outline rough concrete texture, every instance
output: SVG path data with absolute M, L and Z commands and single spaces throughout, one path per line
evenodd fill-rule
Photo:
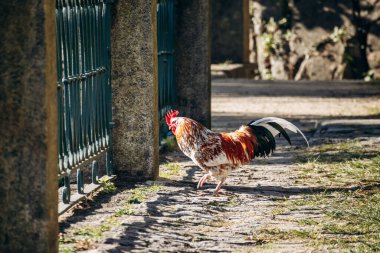
M 138 1 L 118 1 L 114 3 L 112 27 L 112 71 L 113 103 L 113 118 L 115 125 L 113 132 L 113 152 L 115 169 L 120 173 L 125 172 L 126 176 L 133 177 L 137 179 L 146 178 L 153 178 L 157 176 L 158 172 L 158 110 L 157 61 L 156 36 L 156 0 L 140 0 Z
M 189 1 L 185 0 L 178 0 L 176 7 L 176 21 L 175 46 L 176 68 L 175 78 L 177 87 L 178 104 L 181 115 L 191 117 L 197 120 L 206 126 L 210 126 L 211 122 L 211 111 L 210 107 L 211 103 L 210 66 L 210 1 L 200 0 Z
M 298 175 L 295 154 L 305 151 L 305 146 L 299 136 L 291 135 L 293 146 L 287 146 L 284 141 L 279 141 L 278 147 L 273 156 L 267 159 L 257 159 L 229 176 L 220 196 L 215 198 L 211 194 L 215 186 L 214 182 L 207 183 L 202 189 L 196 191 L 196 184 L 203 173 L 190 160 L 177 151 L 164 154 L 161 161 L 162 177 L 168 172 L 165 163 L 178 164 L 182 170 L 166 179 L 161 178 L 155 182 L 150 181 L 138 186 L 129 185 L 125 182 L 118 182 L 119 192 L 113 195 L 102 194 L 93 202 L 82 205 L 82 209 L 62 217 L 61 228 L 61 237 L 68 242 L 61 245 L 62 249 L 76 249 L 80 251 L 93 252 L 343 252 L 333 248 L 322 250 L 313 250 L 313 245 L 306 237 L 300 240 L 284 239 L 277 243 L 265 238 L 260 240 L 260 229 L 275 228 L 283 230 L 302 229 L 297 221 L 318 219 L 321 215 L 322 206 L 314 209 L 303 207 L 279 215 L 283 198 L 302 199 L 309 194 L 317 194 L 327 189 L 323 182 L 306 184 Z M 352 83 L 336 85 L 330 89 L 331 83 L 261 83 L 238 80 L 214 80 L 213 85 L 213 121 L 214 129 L 220 131 L 230 131 L 251 120 L 266 116 L 275 116 L 286 117 L 302 129 L 309 139 L 316 124 L 327 119 L 342 119 L 349 123 L 351 118 L 379 118 L 379 115 L 372 115 L 368 105 L 378 108 L 380 86 Z M 352 133 L 342 133 L 338 138 L 354 138 L 380 147 L 379 132 L 369 135 L 364 131 Z M 131 197 L 130 188 L 148 187 L 154 184 L 161 185 L 160 189 L 148 193 L 145 200 L 141 202 Z M 106 229 L 100 237 L 94 237 L 78 234 L 79 229 L 89 229 L 95 227 Z M 344 113 L 340 110 L 335 110 L 350 104 L 352 98 L 357 99 L 356 109 Z M 239 112 L 234 108 L 242 104 L 246 105 L 247 110 Z M 325 134 L 316 137 L 322 139 L 328 136 L 327 142 L 332 141 L 333 136 Z M 337 185 L 327 188 L 333 192 Z M 290 112 L 285 108 L 294 104 Z M 226 97 L 230 99 L 228 103 L 224 103 Z M 311 145 L 317 145 L 315 138 Z M 344 187 L 348 192 L 352 187 Z M 304 99 L 299 105 L 298 99 Z M 322 108 L 315 113 L 315 108 Z M 367 121 L 371 124 L 378 121 Z
M 246 62 L 248 52 L 244 51 L 246 48 L 245 41 L 245 37 L 248 33 L 249 20 L 244 20 L 245 16 L 243 13 L 245 10 L 248 14 L 248 6 L 245 5 L 246 0 L 233 1 L 223 0 L 212 1 L 212 38 L 211 36 L 212 44 L 212 63 L 222 63 L 226 61 L 230 61 L 236 63 L 242 63 Z
M 57 106 L 56 95 L 57 91 L 56 80 L 55 6 L 53 1 L 1 1 L 0 6 L 0 35 L 2 39 L 0 50 L 0 178 L 0 252 L 57 252 L 57 236 L 58 232 L 57 215 L 58 198 L 57 193 L 57 166 L 58 162 L 57 145 Z

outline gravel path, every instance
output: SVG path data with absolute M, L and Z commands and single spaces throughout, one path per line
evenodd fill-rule
M 177 151 L 165 153 L 161 158 L 161 178 L 157 181 L 134 185 L 124 182 L 116 182 L 118 189 L 117 194 L 100 194 L 92 201 L 82 204 L 80 208 L 61 217 L 60 227 L 61 233 L 61 252 L 81 251 L 86 252 L 310 252 L 313 248 L 304 240 L 284 240 L 272 243 L 268 247 L 267 242 L 258 236 L 259 229 L 270 227 L 278 227 L 290 229 L 299 226 L 293 221 L 315 218 L 321 215 L 317 210 L 304 210 L 284 216 L 277 216 L 278 201 L 286 197 L 295 198 L 306 194 L 322 192 L 325 188 L 300 181 L 296 172 L 295 156 L 297 152 L 301 152 L 305 147 L 297 136 L 292 147 L 286 145 L 283 141 L 278 142 L 280 147 L 271 158 L 257 160 L 235 172 L 229 177 L 220 197 L 211 196 L 215 183 L 209 183 L 202 189 L 196 190 L 196 183 L 202 175 L 192 162 Z M 213 81 L 213 126 L 215 130 L 232 130 L 253 119 L 265 116 L 275 116 L 284 117 L 299 125 L 309 139 L 321 121 L 335 119 L 363 119 L 380 117 L 374 115 L 380 107 L 380 86 L 351 83 L 301 83 L 293 84 L 288 82 L 278 83 L 253 83 L 248 81 L 220 79 Z M 311 143 L 316 146 L 322 141 L 326 142 L 335 136 L 319 135 Z M 355 133 L 356 137 L 377 139 L 370 133 Z M 339 138 L 351 138 L 348 133 Z

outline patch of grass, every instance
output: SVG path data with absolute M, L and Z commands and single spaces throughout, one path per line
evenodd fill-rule
M 100 185 L 101 183 L 102 190 L 103 192 L 108 193 L 114 193 L 118 190 L 117 189 L 113 182 L 110 181 L 107 176 L 102 177 L 99 181 Z
M 272 215 L 281 215 L 289 212 L 289 210 L 285 208 L 277 207 L 279 208 L 275 208 L 271 210 Z
M 298 165 L 302 172 L 300 172 L 304 175 L 305 181 L 315 181 L 315 177 L 317 176 L 321 179 L 325 179 L 319 181 L 325 185 L 329 185 L 339 183 L 346 185 L 362 183 L 377 182 L 380 177 L 380 155 L 375 157 L 369 158 L 360 159 L 356 158 L 342 162 L 336 163 L 326 163 L 317 159 L 313 160 L 310 160 L 306 163 Z
M 304 226 L 314 226 L 319 225 L 320 222 L 316 221 L 317 220 L 307 219 L 300 219 L 302 220 L 297 220 L 296 222 L 301 225 Z
M 143 187 L 139 187 L 129 190 L 129 191 L 131 194 L 132 195 L 128 197 L 126 202 L 130 204 L 139 204 L 145 201 L 149 193 L 159 191 L 161 188 L 161 186 L 157 185 L 152 185 L 154 186 Z
M 106 231 L 110 231 L 113 227 L 120 226 L 118 218 L 124 215 L 134 215 L 133 204 L 137 204 L 141 203 L 147 199 L 149 193 L 159 191 L 162 187 L 158 185 L 153 185 L 151 186 L 147 186 L 139 187 L 132 189 L 127 192 L 132 193 L 127 197 L 126 202 L 123 207 L 119 209 L 111 216 L 106 219 L 99 225 L 89 226 L 77 228 L 73 229 L 70 233 L 65 235 L 61 234 L 59 241 L 60 252 L 70 253 L 72 252 L 76 252 L 76 250 L 82 250 L 91 249 L 95 247 L 94 242 L 100 240 Z
M 330 144 L 325 144 L 318 146 L 312 147 L 299 153 L 296 158 L 301 164 L 310 160 L 317 160 L 325 162 L 337 162 L 346 160 L 351 158 L 355 158 L 362 157 L 367 151 L 367 150 L 363 150 L 363 146 L 360 142 L 356 141 L 349 141 L 345 142 L 342 142 Z M 373 154 L 374 150 L 368 150 L 368 152 Z
M 380 107 L 371 107 L 373 108 L 368 108 L 368 113 L 369 115 L 380 116 Z
M 62 234 L 60 234 L 59 239 L 59 252 L 62 253 L 71 253 L 76 252 L 76 250 L 74 246 L 72 244 L 76 243 L 76 239 L 73 238 L 69 236 Z
M 341 193 L 342 200 L 329 203 L 329 207 L 324 210 L 324 213 L 330 218 L 322 225 L 321 229 L 324 234 L 335 235 L 339 237 L 344 236 L 349 236 L 351 242 L 354 241 L 358 244 L 356 246 L 360 251 L 371 252 L 380 252 L 380 194 L 379 190 L 373 191 L 363 191 L 359 190 L 353 192 L 345 193 Z
M 379 145 L 365 145 L 356 141 L 349 141 L 339 143 L 322 145 L 311 149 L 302 153 L 297 155 L 298 167 L 300 174 L 300 178 L 305 182 L 322 183 L 320 184 L 327 185 L 338 184 L 343 185 L 374 182 L 378 181 L 380 177 L 380 149 Z
M 317 248 L 319 247 L 334 246 L 344 250 L 351 249 L 355 252 L 380 252 L 380 189 L 373 190 L 339 191 L 331 193 L 323 193 L 312 195 L 307 195 L 302 198 L 284 200 L 281 204 L 282 208 L 286 208 L 292 211 L 297 211 L 314 210 L 322 216 L 320 218 L 308 219 L 304 219 L 296 221 L 302 228 L 301 232 L 293 231 L 285 231 L 277 229 L 269 229 L 267 228 L 259 230 L 259 238 L 264 240 L 271 241 L 299 239 L 305 238 L 312 245 Z
M 214 227 L 227 227 L 232 223 L 226 220 L 222 217 L 216 217 L 216 218 L 212 220 L 209 222 L 208 223 L 209 226 Z
M 291 211 L 300 210 L 300 207 L 303 211 L 304 210 L 306 206 L 308 210 L 314 210 L 326 204 L 326 198 L 329 198 L 329 195 L 325 193 L 319 193 L 321 194 L 307 195 L 306 195 L 301 198 L 285 199 L 282 203 L 283 205 Z
M 67 244 L 74 243 L 75 241 L 75 239 L 68 237 L 64 236 L 60 236 L 59 240 L 59 244 Z
M 93 226 L 89 227 L 78 228 L 74 230 L 73 234 L 76 235 L 84 236 L 93 239 L 99 239 L 102 235 L 103 231 L 104 232 L 100 226 Z
M 75 253 L 76 251 L 77 250 L 73 247 L 75 246 L 61 246 L 60 244 L 59 248 L 59 252 L 62 253 Z
M 215 200 L 208 203 L 208 205 L 222 207 L 234 207 L 239 205 L 239 198 L 236 196 L 228 196 L 226 201 Z
M 129 203 L 128 203 L 126 204 L 125 204 L 123 208 L 117 210 L 115 214 L 116 217 L 120 217 L 124 215 L 134 215 L 135 213 L 133 209 L 133 205 Z
M 380 189 L 376 187 L 380 178 L 380 147 L 378 143 L 353 141 L 348 141 L 323 145 L 311 148 L 298 155 L 298 180 L 312 184 L 320 184 L 326 191 L 313 194 L 299 195 L 277 201 L 275 206 L 271 211 L 273 215 L 288 213 L 292 217 L 292 213 L 305 214 L 301 219 L 293 220 L 296 229 L 288 229 L 276 226 L 272 228 L 264 227 L 257 230 L 257 234 L 253 236 L 253 240 L 261 240 L 267 243 L 277 244 L 286 241 L 302 241 L 313 247 L 315 251 L 354 252 L 380 252 Z M 368 185 L 373 186 L 350 191 L 355 188 L 344 188 L 354 186 L 358 187 Z
M 127 192 L 132 193 L 126 199 L 124 206 L 116 211 L 114 215 L 116 217 L 120 217 L 124 215 L 135 215 L 134 206 L 132 205 L 143 203 L 147 198 L 149 193 L 155 192 L 159 191 L 162 187 L 158 185 L 151 185 L 153 186 L 148 186 L 138 187 L 130 190 Z
M 256 236 L 256 240 L 257 239 L 268 241 L 272 241 L 270 242 L 281 240 L 288 240 L 297 238 L 306 239 L 310 239 L 316 237 L 316 236 L 312 231 L 308 230 L 301 230 L 295 229 L 285 230 L 281 230 L 277 228 L 263 228 L 258 230 L 258 235 Z
M 115 217 L 109 217 L 99 225 L 95 226 L 90 226 L 86 227 L 76 228 L 73 232 L 74 235 L 79 235 L 83 237 L 85 239 L 99 240 L 102 236 L 104 232 L 108 231 L 114 226 L 120 225 L 119 224 L 119 223 Z
M 160 171 L 160 177 L 164 178 L 168 178 L 169 179 L 175 176 L 178 176 L 183 169 L 179 164 L 175 163 L 168 163 L 164 165 L 164 169 Z
M 329 163 L 337 163 L 348 160 L 356 158 L 371 158 L 380 155 L 380 145 L 378 144 L 370 145 L 372 144 L 365 144 L 355 140 L 353 141 L 346 141 L 330 144 L 324 144 L 319 146 L 313 147 L 303 151 L 297 155 L 296 160 L 300 163 L 304 163 L 310 160 L 316 160 L 320 162 Z

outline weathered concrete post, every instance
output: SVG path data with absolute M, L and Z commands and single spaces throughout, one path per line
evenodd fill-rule
M 175 45 L 176 69 L 176 80 L 178 100 L 178 104 L 181 115 L 193 118 L 208 127 L 211 125 L 211 89 L 210 66 L 210 16 L 211 0 L 178 0 L 176 8 L 176 22 Z
M 58 224 L 57 211 L 58 203 L 58 188 L 57 173 L 58 156 L 57 139 L 57 96 L 55 14 L 55 1 L 49 0 L 0 1 L 0 36 L 1 40 L 0 53 L 0 189 L 0 252 L 29 252 L 58 252 Z
M 114 166 L 120 176 L 132 177 L 136 179 L 150 179 L 158 176 L 158 105 L 157 64 L 156 33 L 156 0 L 128 0 L 126 1 L 115 1 L 114 6 L 112 28 L 111 32 L 112 42 L 112 66 L 113 104 L 113 118 L 115 125 L 113 132 L 113 146 Z

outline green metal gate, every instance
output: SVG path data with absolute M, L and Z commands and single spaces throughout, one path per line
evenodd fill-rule
M 163 118 L 167 110 L 168 110 L 174 107 L 176 103 L 176 90 L 174 81 L 175 79 L 175 71 L 174 42 L 174 30 L 175 26 L 174 9 L 175 7 L 174 0 L 158 0 L 157 5 L 157 32 L 158 40 L 158 74 L 159 96 L 159 117 Z M 162 124 L 160 127 L 160 138 L 164 137 L 166 124 Z
M 112 118 L 111 113 L 110 46 L 110 19 L 111 15 L 110 8 L 111 0 L 56 0 L 57 59 L 58 83 L 58 96 L 59 152 L 58 174 L 63 185 L 62 201 L 66 204 L 70 202 L 71 191 L 70 186 L 70 175 L 76 173 L 78 194 L 84 194 L 84 180 L 82 164 L 92 160 L 92 183 L 97 185 L 98 167 L 95 158 L 101 154 L 106 153 L 106 168 L 108 176 L 112 174 L 112 156 L 110 151 L 111 141 L 110 131 Z

